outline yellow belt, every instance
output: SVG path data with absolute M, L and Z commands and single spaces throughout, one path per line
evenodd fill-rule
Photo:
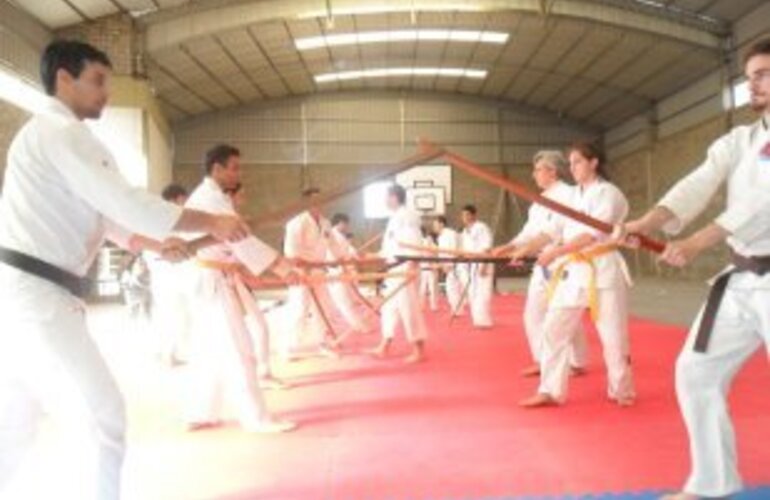
M 218 270 L 227 273 L 239 273 L 242 271 L 242 267 L 240 263 L 230 262 L 213 261 L 207 260 L 197 259 L 196 264 L 200 267 L 208 269 Z
M 599 309 L 598 291 L 596 284 L 596 268 L 593 260 L 599 257 L 616 251 L 619 247 L 615 244 L 605 244 L 593 247 L 585 251 L 577 252 L 569 254 L 565 260 L 559 265 L 549 281 L 547 287 L 547 294 L 549 302 L 552 298 L 559 283 L 563 279 L 566 268 L 569 264 L 576 263 L 583 263 L 590 265 L 590 274 L 588 290 L 588 300 L 591 317 L 594 322 L 598 319 Z

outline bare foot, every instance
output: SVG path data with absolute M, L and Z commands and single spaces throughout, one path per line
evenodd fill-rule
M 536 395 L 521 401 L 520 400 L 519 406 L 526 408 L 537 408 L 544 407 L 557 406 L 558 402 L 548 394 L 538 393 Z
M 334 347 L 328 344 L 324 343 L 319 346 L 319 353 L 324 357 L 335 359 L 340 359 L 341 355 Z
M 636 401 L 635 397 L 622 397 L 624 398 L 619 398 L 615 400 L 616 404 L 621 407 L 630 407 L 635 405 Z
M 683 492 L 677 492 L 679 493 L 668 494 L 661 496 L 659 500 L 700 500 L 698 496 Z
M 259 377 L 259 385 L 261 389 L 268 390 L 287 390 L 291 388 L 291 385 L 287 383 L 280 379 L 270 375 L 270 376 Z
M 404 358 L 404 364 L 416 364 L 425 361 L 425 357 L 422 351 L 416 350 L 411 353 L 408 357 Z
M 221 422 L 217 421 L 211 421 L 207 422 L 192 422 L 187 424 L 187 432 L 193 432 L 205 430 L 215 428 L 221 425 Z
M 367 352 L 374 357 L 379 359 L 383 359 L 387 357 L 389 349 L 389 343 L 384 342 L 380 344 L 375 348 Z
M 296 423 L 289 421 L 270 418 L 252 425 L 244 426 L 244 430 L 251 433 L 262 434 L 276 434 L 288 432 L 295 430 L 298 427 Z
M 533 364 L 522 370 L 521 375 L 524 377 L 535 377 L 540 375 L 540 365 L 538 364 Z
M 573 377 L 578 377 L 585 376 L 588 372 L 587 368 L 583 367 L 576 367 L 572 366 L 570 371 L 570 375 Z

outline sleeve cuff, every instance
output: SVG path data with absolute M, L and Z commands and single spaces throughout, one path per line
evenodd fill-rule
M 146 222 L 145 227 L 146 236 L 151 237 L 157 240 L 162 241 L 170 236 L 182 215 L 184 208 L 170 203 L 164 202 L 162 208 L 159 207 L 155 218 Z
M 130 231 L 108 219 L 105 219 L 106 237 L 107 239 L 122 249 L 126 250 L 130 250 L 130 246 L 131 240 L 134 234 Z
M 268 268 L 272 266 L 280 255 L 272 248 L 254 236 L 252 236 L 230 245 L 237 257 L 247 268 L 253 275 L 258 276 L 265 272 Z
M 674 218 L 668 221 L 661 227 L 662 231 L 669 235 L 675 236 L 681 232 L 689 221 L 676 209 L 670 203 L 661 203 L 656 206 L 669 210 L 674 216 Z

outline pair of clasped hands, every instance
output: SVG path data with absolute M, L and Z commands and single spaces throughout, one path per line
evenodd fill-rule
M 252 235 L 252 233 L 247 221 L 237 216 L 223 215 L 212 217 L 209 227 L 208 234 L 219 242 L 236 243 L 241 241 Z M 193 258 L 198 250 L 196 243 L 203 240 L 188 241 L 178 237 L 169 237 L 154 248 L 152 244 L 148 248 L 159 252 L 162 258 L 170 262 L 181 262 Z M 306 272 L 295 263 L 283 257 L 278 257 L 271 267 L 271 271 L 288 285 L 299 285 L 307 282 L 309 278 Z

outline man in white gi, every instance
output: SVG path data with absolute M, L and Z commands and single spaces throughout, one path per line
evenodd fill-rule
M 366 319 L 365 308 L 370 306 L 362 302 L 366 299 L 360 295 L 356 283 L 340 280 L 329 283 L 328 288 L 333 304 L 348 324 L 352 325 L 353 331 L 359 333 L 369 330 Z M 359 253 L 350 240 L 349 234 L 350 228 L 350 219 L 346 214 L 338 213 L 332 217 L 331 223 L 330 242 L 327 258 L 331 260 L 339 260 L 354 261 L 359 258 Z M 341 266 L 330 271 L 330 276 L 339 276 L 347 271 L 354 270 L 354 266 Z
M 555 269 L 535 266 L 528 287 L 524 313 L 524 327 L 534 364 L 522 371 L 523 376 L 535 376 L 540 374 L 541 353 L 543 348 L 543 328 L 548 306 L 548 283 L 551 274 Z M 565 205 L 571 202 L 574 188 L 561 180 L 568 167 L 568 162 L 559 150 L 545 150 L 537 153 L 533 160 L 533 177 L 543 196 Z M 554 212 L 534 202 L 529 208 L 527 221 L 519 233 L 507 244 L 496 248 L 493 253 L 497 255 L 509 254 L 530 244 L 539 245 L 540 238 L 548 238 L 548 227 L 554 223 L 557 216 Z M 582 329 L 575 337 L 572 346 L 571 363 L 574 374 L 583 373 L 586 365 L 587 347 L 585 333 Z M 553 244 L 546 244 L 542 251 L 548 251 Z
M 463 284 L 459 276 L 457 266 L 453 264 L 443 264 L 442 269 L 445 274 L 445 291 L 450 310 L 456 316 L 463 314 L 464 304 L 460 303 L 462 298 Z M 433 220 L 433 229 L 437 237 L 437 245 L 439 250 L 444 249 L 449 250 L 451 253 L 440 253 L 439 257 L 450 258 L 457 257 L 455 252 L 461 249 L 460 235 L 453 229 L 448 226 L 446 217 L 440 216 Z
M 420 279 L 419 294 L 422 307 L 428 306 L 430 311 L 434 312 L 438 311 L 438 268 L 435 262 L 424 262 L 420 264 Z M 438 247 L 432 235 L 423 229 L 423 239 L 422 243 L 424 248 L 434 250 Z M 434 252 L 430 250 L 426 255 L 431 256 L 438 255 Z
M 400 322 L 407 339 L 412 345 L 413 351 L 406 359 L 406 363 L 417 363 L 424 359 L 424 346 L 427 335 L 427 328 L 419 299 L 419 266 L 414 262 L 407 262 L 391 268 L 391 272 L 408 275 L 390 278 L 385 281 L 385 296 L 387 301 L 381 309 L 381 342 L 374 352 L 377 357 L 386 357 Z M 387 206 L 391 213 L 383 238 L 383 242 L 379 256 L 390 263 L 395 263 L 397 255 L 420 256 L 421 252 L 413 249 L 422 245 L 421 221 L 419 215 L 406 207 L 406 190 L 401 186 L 395 184 L 389 187 L 387 197 Z M 401 246 L 402 242 L 409 247 Z
M 494 265 L 487 263 L 478 264 L 474 263 L 469 265 L 468 271 L 469 275 L 465 278 L 471 281 L 467 293 L 470 306 L 472 323 L 476 328 L 483 329 L 491 328 L 493 324 L 491 305 L 494 287 Z M 490 251 L 493 246 L 493 235 L 488 225 L 478 220 L 477 211 L 475 205 L 467 205 L 463 207 L 461 215 L 464 228 L 462 235 L 462 250 L 474 253 L 484 253 Z
M 113 157 L 83 121 L 99 118 L 109 96 L 110 62 L 103 52 L 80 42 L 58 41 L 47 46 L 41 61 L 42 82 L 47 93 L 53 97 L 46 109 L 30 119 L 11 143 L 5 176 L 0 233 L 0 403 L 0 491 L 5 489 L 34 440 L 40 417 L 44 412 L 66 429 L 61 435 L 72 445 L 60 466 L 74 469 L 66 484 L 51 484 L 52 478 L 38 478 L 38 487 L 51 487 L 49 498 L 113 500 L 119 498 L 121 469 L 125 447 L 125 414 L 122 396 L 104 360 L 87 332 L 84 303 L 75 295 L 85 295 L 82 282 L 105 237 L 127 247 L 134 232 L 163 241 L 172 231 L 208 232 L 221 240 L 240 240 L 248 235 L 248 227 L 237 217 L 211 215 L 175 206 L 127 184 L 119 174 Z M 179 253 L 184 243 L 178 241 L 165 243 L 166 254 Z
M 220 424 L 223 402 L 231 401 L 241 427 L 248 432 L 273 433 L 289 431 L 296 427 L 293 423 L 272 418 L 266 408 L 258 378 L 257 362 L 253 343 L 247 326 L 239 289 L 243 286 L 238 269 L 241 265 L 251 274 L 257 276 L 269 269 L 282 276 L 288 275 L 290 267 L 275 251 L 252 235 L 234 244 L 224 243 L 210 246 L 197 251 L 198 276 L 193 295 L 193 315 L 194 323 L 188 368 L 190 372 L 190 392 L 185 417 L 190 431 L 205 428 Z M 232 145 L 220 144 L 207 151 L 205 162 L 206 176 L 187 201 L 187 207 L 212 213 L 231 215 L 236 213 L 231 199 L 225 191 L 234 187 L 240 182 L 240 151 Z
M 677 234 L 701 213 L 722 185 L 727 185 L 727 208 L 713 222 L 689 237 L 669 243 L 662 257 L 665 262 L 680 267 L 690 264 L 700 253 L 726 240 L 733 254 L 733 263 L 715 280 L 706 304 L 693 325 L 676 365 L 676 392 L 690 440 L 691 472 L 682 492 L 664 497 L 673 500 L 690 500 L 709 497 L 729 497 L 743 488 L 738 469 L 734 432 L 728 408 L 727 397 L 732 380 L 746 361 L 763 345 L 770 347 L 770 184 L 770 39 L 765 39 L 749 48 L 745 57 L 745 74 L 749 83 L 752 110 L 762 114 L 760 120 L 750 125 L 737 127 L 713 143 L 701 165 L 671 189 L 653 209 L 640 219 L 625 225 L 626 232 L 646 234 L 659 229 Z
M 310 338 L 323 355 L 336 356 L 333 345 L 337 332 L 333 331 L 332 316 L 334 305 L 330 297 L 327 284 L 321 284 L 293 286 L 289 288 L 286 307 L 288 336 L 283 339 L 282 354 L 285 359 L 292 359 L 303 338 Z M 321 206 L 316 206 L 296 216 L 287 223 L 284 241 L 284 256 L 299 265 L 325 262 L 328 255 L 343 257 L 332 238 L 331 223 L 323 216 Z M 321 190 L 315 188 L 308 188 L 302 193 L 302 197 L 309 200 L 319 195 Z M 354 316 L 350 318 L 353 322 L 350 326 L 354 331 L 361 331 L 365 329 L 359 318 Z M 308 270 L 312 275 L 321 276 L 327 274 L 322 267 Z
M 267 319 L 259 304 L 254 292 L 248 287 L 244 281 L 237 278 L 233 280 L 242 307 L 242 311 L 245 316 L 245 321 L 253 341 L 253 347 L 256 357 L 257 371 L 259 384 L 262 389 L 289 389 L 290 385 L 274 375 L 271 352 L 271 333 Z M 247 202 L 246 191 L 243 185 L 240 181 L 235 187 L 223 190 L 231 200 L 236 213 L 243 214 Z
M 159 345 L 158 354 L 161 360 L 166 366 L 173 367 L 183 363 L 186 357 L 187 343 L 189 339 L 190 316 L 189 303 L 189 292 L 192 263 L 188 261 L 176 263 L 170 262 L 155 252 L 149 251 L 144 253 L 150 272 L 150 282 L 152 298 L 151 314 L 153 329 Z M 188 197 L 187 189 L 177 184 L 170 184 L 163 189 L 160 196 L 166 201 L 183 207 Z

